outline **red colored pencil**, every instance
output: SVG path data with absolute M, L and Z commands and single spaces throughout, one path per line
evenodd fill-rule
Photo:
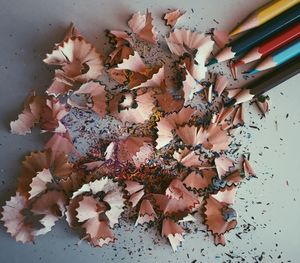
M 272 38 L 266 41 L 257 47 L 254 48 L 238 61 L 238 65 L 243 64 L 249 63 L 253 61 L 257 60 L 270 54 L 274 51 L 278 49 L 291 42 L 299 37 L 300 37 L 300 22 L 299 22 L 294 25 L 285 31 L 278 34 Z
M 236 39 L 231 42 L 214 57 L 210 59 L 206 65 L 207 66 L 234 58 L 238 58 L 239 57 L 261 43 L 281 31 L 281 32 L 292 25 L 300 21 L 300 2 L 293 7 L 289 9 L 278 16 L 274 17 L 274 18 L 237 39 Z

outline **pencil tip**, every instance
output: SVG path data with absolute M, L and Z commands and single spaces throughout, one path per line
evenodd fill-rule
M 260 71 L 256 69 L 251 69 L 253 70 L 243 72 L 243 74 L 253 75 L 260 72 Z
M 204 66 L 207 66 L 205 67 L 210 66 L 214 64 L 218 63 L 218 60 L 215 58 L 211 58 L 213 59 L 209 60 L 209 62 Z
M 236 100 L 237 99 L 233 98 L 228 101 L 224 103 L 224 107 L 227 108 L 232 106 L 235 105 L 236 101 Z
M 235 62 L 235 66 L 239 67 L 245 65 L 245 62 L 243 60 L 239 60 Z
M 233 31 L 230 32 L 229 36 L 231 37 L 236 35 L 240 33 L 241 29 L 240 31 L 240 27 L 235 28 Z

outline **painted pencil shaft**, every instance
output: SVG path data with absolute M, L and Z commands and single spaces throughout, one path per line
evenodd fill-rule
M 254 29 L 249 33 L 244 35 L 235 41 L 231 43 L 232 50 L 236 55 L 240 55 L 244 52 L 248 51 L 253 47 L 279 32 L 283 30 L 291 25 L 300 21 L 300 4 L 297 5 L 259 27 Z
M 286 47 L 284 47 L 273 54 L 268 56 L 261 62 L 251 71 L 250 70 L 249 74 L 254 74 L 277 66 L 282 64 L 291 59 L 299 55 L 300 53 L 300 39 L 294 42 Z
M 269 39 L 262 44 L 257 47 L 254 48 L 249 52 L 242 58 L 239 60 L 242 64 L 246 64 L 254 61 L 266 56 L 279 49 L 285 45 L 300 37 L 300 23 L 298 22 L 285 31 L 284 32 L 280 32 L 275 36 L 273 38 Z
M 300 4 L 297 5 L 278 16 L 259 27 L 252 30 L 252 31 L 233 41 L 214 58 L 208 63 L 210 65 L 214 63 L 221 62 L 241 55 L 278 32 L 279 32 L 289 26 L 300 21 Z
M 237 94 L 227 106 L 234 105 L 250 100 L 254 97 L 258 96 L 266 92 L 287 80 L 292 77 L 300 73 L 300 58 L 297 58 L 284 64 L 272 71 L 256 79 L 244 87 L 241 92 Z
M 257 10 L 249 16 L 247 17 L 245 21 L 241 23 L 238 27 L 233 30 L 230 34 L 232 36 L 253 28 L 254 28 L 263 24 L 282 13 L 283 12 L 300 2 L 300 0 L 278 0 L 274 1 L 271 1 Z

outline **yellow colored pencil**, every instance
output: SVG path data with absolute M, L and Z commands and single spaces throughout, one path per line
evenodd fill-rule
M 253 13 L 248 16 L 244 22 L 243 22 L 230 33 L 231 36 L 238 34 L 245 31 L 259 26 L 270 20 L 295 5 L 300 3 L 300 0 L 273 0 L 275 1 L 271 1 L 257 10 Z

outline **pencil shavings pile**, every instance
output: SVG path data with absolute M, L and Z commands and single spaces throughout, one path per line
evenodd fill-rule
M 173 59 L 172 63 L 149 54 L 151 49 L 159 48 L 159 37 L 153 26 L 152 14 L 148 10 L 145 15 L 138 13 L 133 14 L 128 23 L 131 32 L 123 31 L 107 31 L 113 49 L 107 58 L 83 37 L 74 26 L 70 28 L 62 42 L 56 44 L 52 52 L 46 55 L 44 62 L 55 67 L 53 80 L 43 97 L 31 92 L 25 103 L 23 112 L 10 124 L 12 133 L 23 135 L 30 133 L 34 126 L 39 125 L 41 131 L 52 135 L 44 150 L 30 153 L 23 161 L 15 195 L 4 205 L 1 219 L 8 231 L 18 242 L 33 242 L 37 236 L 48 233 L 59 219 L 65 218 L 70 226 L 92 245 L 101 247 L 116 240 L 113 230 L 122 218 L 130 218 L 135 224 L 156 226 L 163 237 L 167 238 L 175 252 L 184 239 L 190 224 L 205 224 L 217 244 L 226 245 L 224 234 L 237 226 L 237 213 L 233 208 L 236 193 L 241 181 L 256 176 L 247 157 L 243 156 L 238 161 L 232 160 L 227 153 L 235 147 L 231 142 L 236 131 L 244 125 L 243 104 L 224 108 L 224 101 L 238 93 L 239 89 L 229 89 L 227 77 L 216 74 L 212 82 L 206 79 L 207 71 L 205 64 L 213 49 L 214 43 L 210 35 L 177 28 L 173 30 L 164 38 L 168 48 L 166 56 Z M 80 128 L 81 136 L 89 136 L 87 152 L 83 152 L 77 144 L 79 140 L 67 121 L 72 112 L 78 112 L 80 117 L 72 121 L 73 125 L 82 120 L 85 113 L 97 115 L 96 126 L 107 124 L 105 132 L 88 134 L 86 126 Z M 185 13 L 176 9 L 164 15 L 168 26 L 174 27 L 177 19 Z M 257 102 L 263 112 L 268 111 L 266 102 Z M 88 118 L 84 123 L 95 122 Z M 155 63 L 148 63 L 151 56 Z

